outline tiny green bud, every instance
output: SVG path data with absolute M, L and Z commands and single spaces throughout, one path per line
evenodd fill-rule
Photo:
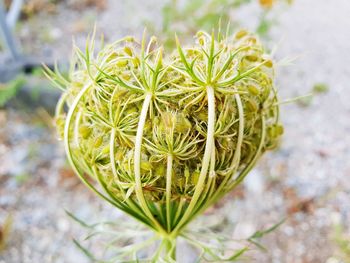
M 244 30 L 240 30 L 242 31 L 237 32 L 235 36 L 236 39 L 240 39 L 245 36 L 248 35 L 248 32 Z
M 105 146 L 102 150 L 101 153 L 104 154 L 108 154 L 110 150 L 110 147 L 109 146 Z
M 328 91 L 329 89 L 328 85 L 324 83 L 318 83 L 313 86 L 313 91 L 317 93 L 324 93 Z
M 126 67 L 124 66 L 128 65 L 128 60 L 124 59 L 117 61 L 116 64 L 118 67 Z
M 152 170 L 152 166 L 150 162 L 146 161 L 141 161 L 141 169 L 145 171 L 150 171 Z
M 200 172 L 196 170 L 196 171 L 193 172 L 191 177 L 191 181 L 193 185 L 196 185 L 198 181 L 200 173 Z
M 266 60 L 266 62 L 264 64 L 266 67 L 271 68 L 273 67 L 273 63 L 272 60 Z
M 92 131 L 92 129 L 90 127 L 86 126 L 80 126 L 79 128 L 79 132 L 81 136 L 85 139 L 87 139 L 90 135 Z
M 140 64 L 140 62 L 139 58 L 135 57 L 132 59 L 133 66 L 136 68 L 138 68 Z
M 155 174 L 160 177 L 164 177 L 165 175 L 165 168 L 162 164 L 158 164 L 155 169 Z
M 247 108 L 249 112 L 254 112 L 258 111 L 259 107 L 258 103 L 256 101 L 252 99 L 248 99 L 247 102 Z
M 257 96 L 255 95 L 259 95 L 260 91 L 259 90 L 256 86 L 252 85 L 250 85 L 247 87 L 249 92 L 254 95 Z
M 125 153 L 120 149 L 118 149 L 115 153 L 115 160 L 118 161 L 122 161 L 124 157 Z
M 192 126 L 191 122 L 182 114 L 177 114 L 176 119 L 175 131 L 183 133 L 187 132 Z
M 127 73 L 122 73 L 121 76 L 123 79 L 127 81 L 131 79 L 131 75 Z
M 125 46 L 124 49 L 124 51 L 127 55 L 132 56 L 133 54 L 132 50 L 129 46 Z
M 103 141 L 103 137 L 101 136 L 99 137 L 95 140 L 94 147 L 96 148 L 100 147 Z
M 125 41 L 130 42 L 134 42 L 135 40 L 136 39 L 132 36 L 128 36 L 124 38 Z
M 244 58 L 251 62 L 256 62 L 258 59 L 258 57 L 254 55 L 249 55 Z

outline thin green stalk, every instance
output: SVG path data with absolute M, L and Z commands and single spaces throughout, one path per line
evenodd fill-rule
M 178 206 L 177 209 L 173 222 L 176 224 L 176 223 L 179 219 L 179 217 L 180 217 L 182 213 L 183 207 L 185 203 L 186 202 L 185 197 L 180 197 L 180 201 Z
M 213 197 L 212 196 L 208 203 L 204 208 L 205 209 L 211 204 L 215 202 L 218 198 L 218 197 L 225 187 L 228 181 L 236 172 L 238 168 L 240 160 L 242 144 L 243 143 L 244 129 L 244 115 L 242 102 L 239 94 L 235 94 L 235 98 L 238 111 L 239 124 L 237 142 L 236 144 L 234 156 L 231 164 L 230 169 L 233 170 L 230 174 L 227 174 L 225 178 L 216 191 Z
M 167 163 L 166 182 L 166 205 L 167 229 L 169 233 L 171 230 L 171 195 L 172 177 L 172 172 L 173 172 L 172 168 L 173 162 L 173 158 L 172 154 L 168 154 L 167 159 Z
M 154 224 L 159 233 L 165 234 L 163 228 L 156 219 L 155 219 L 148 206 L 143 193 L 141 178 L 141 169 L 140 165 L 141 161 L 141 151 L 143 135 L 144 128 L 149 106 L 151 102 L 152 97 L 152 93 L 147 93 L 144 100 L 139 120 L 136 137 L 135 141 L 134 160 L 135 185 L 135 190 L 136 196 L 144 213 L 147 215 Z
M 215 147 L 213 147 L 212 150 L 210 163 L 208 181 L 207 179 L 205 190 L 202 192 L 201 197 L 198 201 L 197 204 L 196 208 L 193 213 L 193 217 L 192 218 L 196 216 L 198 211 L 201 209 L 201 208 L 207 201 L 211 196 L 214 189 L 216 176 L 215 171 Z
M 241 182 L 243 181 L 243 180 L 246 176 L 249 173 L 256 163 L 262 151 L 263 147 L 265 143 L 266 131 L 265 117 L 263 116 L 262 115 L 261 122 L 261 126 L 262 124 L 261 131 L 261 136 L 259 145 L 257 150 L 252 160 L 251 161 L 244 169 L 240 174 L 233 182 L 231 185 L 229 185 L 226 191 L 223 191 L 226 193 L 231 190 Z
M 116 203 L 97 190 L 81 173 L 78 168 L 73 158 L 72 152 L 70 146 L 69 140 L 70 136 L 70 128 L 72 119 L 74 114 L 77 109 L 77 107 L 83 96 L 91 87 L 92 83 L 90 82 L 84 86 L 76 97 L 71 106 L 67 115 L 66 121 L 64 129 L 64 140 L 65 150 L 67 154 L 67 158 L 74 171 L 85 185 L 103 199 L 116 206 L 120 208 L 121 206 L 122 205 Z
M 60 115 L 62 112 L 64 108 L 64 104 L 66 103 L 66 99 L 68 95 L 67 92 L 64 92 L 57 103 L 55 110 L 55 115 L 56 117 Z
M 176 238 L 164 238 L 163 240 L 166 254 L 166 258 L 168 258 L 172 260 L 176 261 Z
M 202 165 L 198 181 L 196 185 L 196 188 L 190 203 L 186 210 L 186 211 L 182 218 L 175 228 L 172 233 L 176 236 L 178 232 L 191 216 L 193 216 L 192 213 L 203 190 L 205 184 L 205 180 L 207 176 L 212 152 L 212 148 L 214 147 L 215 120 L 215 97 L 214 88 L 211 86 L 207 86 L 206 91 L 207 89 L 208 111 L 208 121 L 207 136 L 204 154 L 203 158 Z

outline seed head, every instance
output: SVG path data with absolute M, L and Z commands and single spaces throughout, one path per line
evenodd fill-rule
M 257 38 L 248 32 L 242 30 L 232 37 L 215 36 L 201 31 L 196 36 L 197 40 L 193 46 L 183 48 L 177 39 L 177 49 L 170 55 L 163 54 L 163 49 L 153 36 L 148 44 L 144 38 L 140 43 L 132 38 L 126 38 L 106 46 L 95 55 L 92 44 L 88 45 L 85 54 L 77 49 L 69 79 L 57 83 L 64 83 L 65 90 L 57 110 L 57 127 L 63 136 L 69 161 L 82 180 L 101 197 L 148 225 L 159 232 L 176 235 L 196 215 L 215 202 L 241 182 L 254 165 L 263 152 L 276 146 L 278 139 L 284 130 L 280 123 L 277 92 L 274 86 L 274 65 Z M 67 104 L 68 112 L 64 112 L 63 104 Z M 90 182 L 95 179 L 99 186 Z

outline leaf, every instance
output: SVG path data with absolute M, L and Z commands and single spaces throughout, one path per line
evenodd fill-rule
M 265 230 L 260 230 L 255 232 L 249 239 L 252 239 L 261 238 L 265 235 L 269 233 L 270 233 L 275 230 L 281 225 L 285 222 L 286 219 L 284 219 L 282 220 L 271 227 Z
M 256 241 L 252 239 L 248 239 L 248 241 L 257 247 L 261 250 L 265 252 L 268 250 L 263 246 L 263 245 Z
M 248 250 L 248 247 L 246 247 L 242 248 L 243 249 L 237 251 L 235 254 L 230 257 L 224 260 L 227 261 L 232 261 L 236 260 Z
M 68 86 L 69 83 L 68 82 L 58 70 L 58 67 L 56 63 L 54 69 L 55 70 L 50 69 L 47 65 L 43 64 L 42 65 L 42 72 L 51 82 L 54 86 L 62 91 L 65 91 L 65 87 Z
M 73 238 L 73 241 L 74 243 L 84 254 L 85 255 L 94 262 L 97 262 L 96 258 L 95 258 L 89 250 L 81 245 L 77 240 Z
M 269 33 L 271 28 L 275 23 L 275 22 L 266 18 L 266 16 L 263 16 L 261 19 L 259 24 L 256 30 L 256 31 L 260 36 L 264 37 L 268 36 Z
M 205 3 L 205 1 L 201 0 L 193 0 L 191 1 L 187 1 L 187 5 L 185 7 L 183 11 L 185 12 L 183 13 L 190 14 L 201 8 Z
M 124 201 L 125 201 L 130 198 L 130 197 L 134 191 L 135 190 L 135 186 L 134 185 L 130 187 L 129 187 L 126 193 Z
M 172 1 L 169 1 L 171 2 L 166 3 L 163 8 L 162 11 L 162 18 L 163 16 L 162 23 L 162 30 L 163 32 L 167 32 L 170 28 L 174 21 L 178 12 L 176 4 Z
M 187 60 L 183 50 L 181 46 L 178 38 L 176 34 L 175 35 L 175 39 L 177 48 L 180 58 L 186 69 L 186 73 L 190 75 L 192 77 L 193 81 L 197 82 L 199 84 L 204 84 L 194 73 L 192 68 L 194 64 L 189 64 L 189 62 Z
M 6 106 L 4 105 L 17 94 L 18 90 L 22 87 L 25 82 L 25 80 L 23 76 L 21 75 L 16 78 L 5 84 L 0 84 L 0 107 Z
M 86 228 L 92 229 L 93 227 L 93 226 L 86 223 L 82 220 L 78 218 L 74 215 L 68 211 L 66 210 L 65 209 L 65 213 L 71 218 L 82 226 Z

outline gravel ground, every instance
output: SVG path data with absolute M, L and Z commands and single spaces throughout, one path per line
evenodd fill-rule
M 279 24 L 272 29 L 272 43 L 279 43 L 276 55 L 277 60 L 287 57 L 297 57 L 292 66 L 278 68 L 278 82 L 282 99 L 309 93 L 315 83 L 327 83 L 329 91 L 314 97 L 310 102 L 298 103 L 282 106 L 282 119 L 285 126 L 285 134 L 280 148 L 276 152 L 266 154 L 257 168 L 250 175 L 242 188 L 227 199 L 235 197 L 220 208 L 218 213 L 227 218 L 228 224 L 238 224 L 231 235 L 236 238 L 244 238 L 260 228 L 269 226 L 287 217 L 286 222 L 277 230 L 264 238 L 263 243 L 268 248 L 268 252 L 252 251 L 250 262 L 313 263 L 324 262 L 331 263 L 348 261 L 336 243 L 335 227 L 342 224 L 344 234 L 350 241 L 350 181 L 347 177 L 350 173 L 350 92 L 347 86 L 350 79 L 350 32 L 350 2 L 346 0 L 295 0 L 294 4 L 286 11 L 279 14 Z M 45 126 L 46 114 L 41 111 L 31 113 L 20 111 L 9 110 L 0 112 L 0 223 L 8 214 L 12 215 L 13 223 L 7 247 L 0 255 L 0 263 L 35 262 L 87 262 L 71 241 L 73 237 L 80 237 L 84 231 L 66 216 L 64 208 L 91 222 L 105 218 L 116 220 L 125 217 L 118 211 L 113 211 L 81 185 L 66 165 L 63 150 L 50 127 Z M 86 11 L 77 19 L 76 11 L 63 12 L 65 5 L 58 11 L 61 17 L 46 17 L 42 15 L 20 28 L 22 41 L 27 41 L 32 38 L 31 27 L 40 24 L 41 28 L 51 25 L 50 42 L 43 46 L 57 57 L 70 49 L 70 42 L 64 42 L 74 33 L 78 44 L 83 43 L 84 31 L 90 27 L 96 15 L 99 22 L 97 27 L 105 33 L 108 40 L 125 34 L 140 33 L 140 21 L 148 14 L 156 20 L 160 6 L 148 4 L 140 6 L 141 1 L 128 2 L 110 1 L 108 10 L 98 11 L 92 8 Z M 34 39 L 29 51 L 33 53 L 40 51 L 40 40 Z

